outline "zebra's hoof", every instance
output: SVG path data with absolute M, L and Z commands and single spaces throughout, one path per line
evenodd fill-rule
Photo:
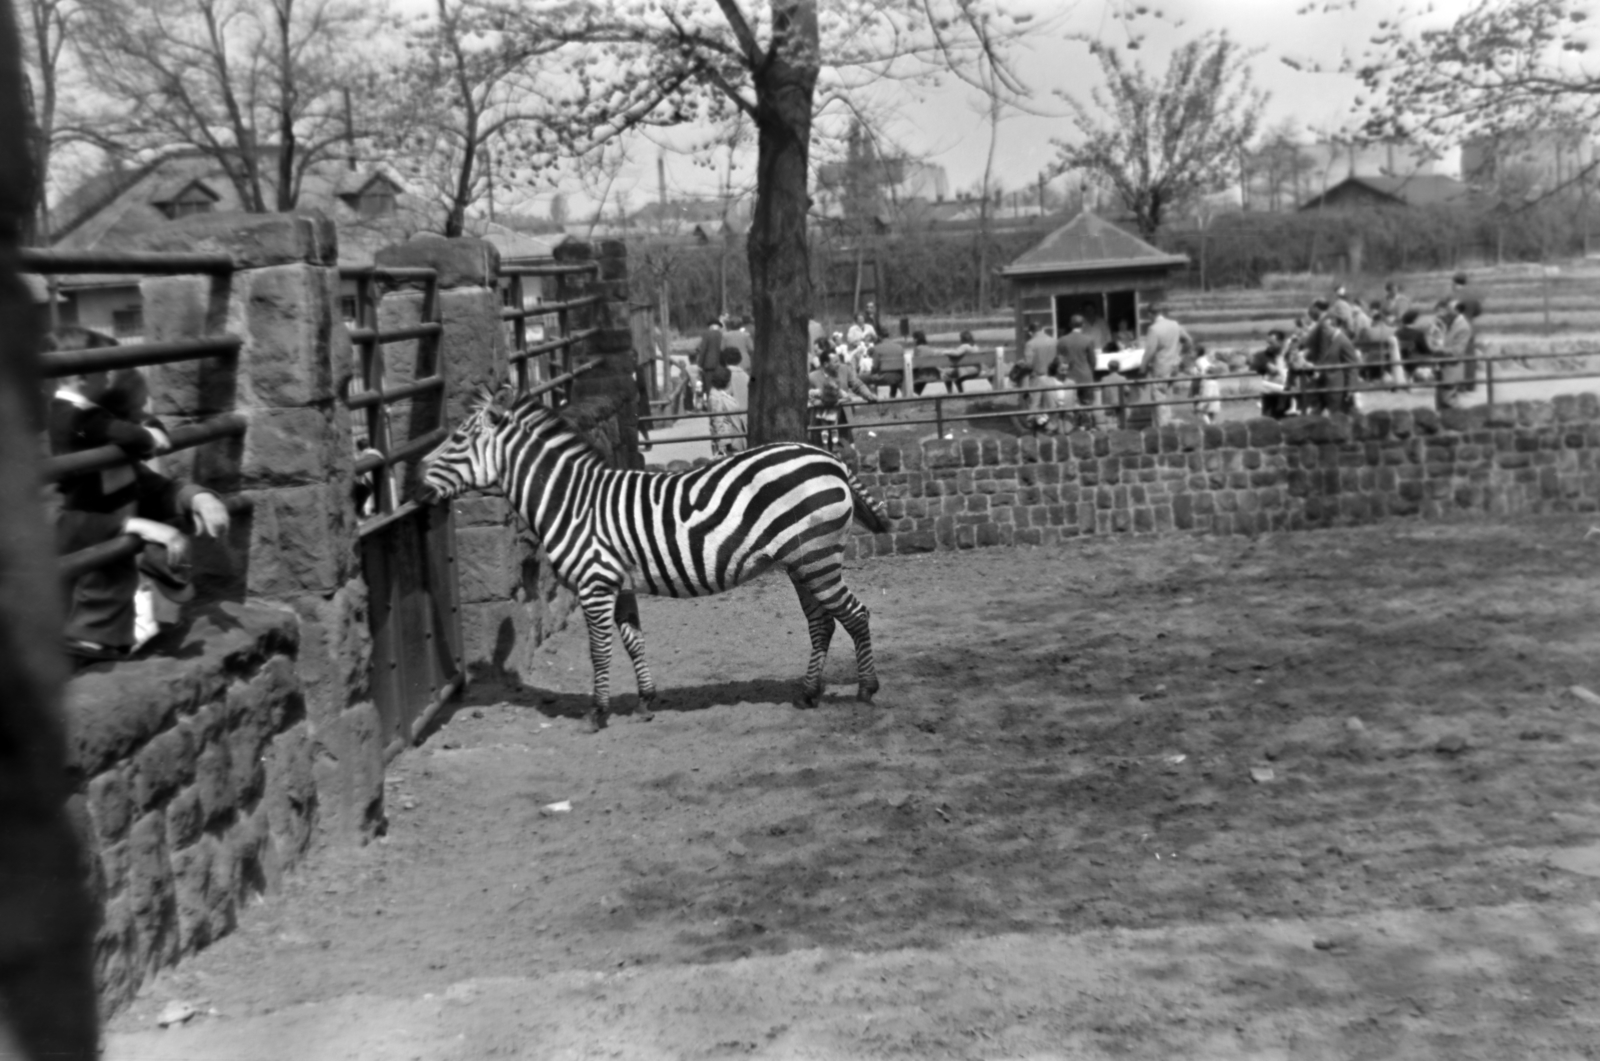
M 819 703 L 822 690 L 819 688 L 814 690 L 808 688 L 802 687 L 799 698 L 799 706 L 803 709 L 813 709 L 817 707 Z
M 607 713 L 603 710 L 596 708 L 591 710 L 587 716 L 589 727 L 589 732 L 595 733 L 607 727 Z
M 864 703 L 871 704 L 875 694 L 875 690 L 864 688 L 859 688 L 857 695 L 857 700 Z

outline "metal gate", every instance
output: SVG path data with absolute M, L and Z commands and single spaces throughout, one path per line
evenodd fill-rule
M 401 501 L 402 481 L 416 478 L 416 461 L 447 436 L 444 359 L 441 354 L 436 270 L 429 268 L 340 268 L 341 278 L 356 282 L 355 325 L 348 331 L 359 356 L 361 388 L 345 398 L 358 426 L 364 421 L 366 445 L 358 447 L 354 470 L 362 508 L 359 532 L 363 573 L 369 589 L 370 624 L 374 643 L 371 684 L 389 758 L 417 739 L 440 709 L 464 684 L 463 653 L 451 505 L 423 505 L 414 500 Z M 421 283 L 423 294 L 419 324 L 379 332 L 376 301 L 384 286 Z M 416 357 L 410 381 L 387 388 L 384 344 L 415 341 Z M 403 442 L 395 445 L 394 411 L 402 402 L 409 413 Z

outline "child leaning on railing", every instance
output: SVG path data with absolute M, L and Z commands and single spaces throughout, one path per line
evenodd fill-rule
M 65 651 L 80 662 L 127 658 L 158 633 L 161 622 L 177 619 L 175 605 L 193 597 L 188 574 L 188 539 L 173 523 L 190 518 L 201 535 L 221 535 L 228 527 L 228 513 L 216 495 L 192 485 L 182 485 L 145 467 L 139 460 L 165 452 L 171 444 L 158 422 L 144 418 L 147 390 L 142 376 L 135 368 L 86 374 L 65 381 L 49 400 L 48 433 L 53 456 L 112 446 L 120 448 L 130 460 L 107 468 L 68 474 L 57 482 L 62 502 L 56 522 L 58 549 L 63 556 L 131 533 L 145 542 L 137 556 L 118 557 L 80 574 L 68 589 Z

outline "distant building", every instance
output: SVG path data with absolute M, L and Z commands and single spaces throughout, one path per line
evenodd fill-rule
M 57 204 L 51 246 L 60 250 L 113 252 L 131 248 L 139 236 L 172 220 L 207 213 L 236 212 L 243 207 L 238 193 L 217 160 L 196 151 L 178 151 L 140 166 L 115 169 L 92 178 Z M 377 249 L 436 228 L 439 211 L 428 201 L 407 192 L 401 180 L 385 167 L 330 161 L 311 165 L 303 181 L 297 209 L 322 212 L 337 224 L 340 265 L 369 265 Z M 138 339 L 143 333 L 142 303 L 136 277 L 78 275 L 60 277 L 56 287 L 60 322 L 76 324 L 126 340 Z M 473 222 L 473 226 L 508 258 L 547 255 L 552 241 L 519 233 L 503 226 Z M 354 317 L 354 284 L 343 292 L 346 317 Z
M 1017 349 L 1026 342 L 1028 326 L 1052 325 L 1061 336 L 1063 324 L 1075 313 L 1083 316 L 1090 331 L 1107 337 L 1122 329 L 1133 329 L 1139 319 L 1141 303 L 1161 300 L 1176 274 L 1189 264 L 1186 255 L 1165 253 L 1116 224 L 1085 210 L 1001 270 L 1013 285 Z
M 1391 140 L 1362 143 L 1339 140 L 1324 140 L 1301 144 L 1276 137 L 1245 156 L 1246 180 L 1240 196 L 1243 207 L 1256 210 L 1294 210 L 1310 196 L 1320 195 L 1351 178 L 1403 178 L 1436 176 L 1443 160 L 1433 152 L 1405 141 Z
M 1420 175 L 1411 177 L 1367 176 L 1348 177 L 1302 203 L 1299 210 L 1426 206 L 1463 202 L 1472 197 L 1472 189 L 1466 184 L 1451 177 L 1435 175 Z

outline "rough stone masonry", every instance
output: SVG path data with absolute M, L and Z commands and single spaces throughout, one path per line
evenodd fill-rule
M 1363 523 L 1398 517 L 1435 519 L 1600 509 L 1600 398 L 1588 393 L 1436 413 L 1429 409 L 1322 418 L 1264 419 L 1205 426 L 1190 424 L 1059 438 L 932 440 L 860 451 L 851 458 L 864 484 L 886 498 L 891 531 L 873 536 L 857 528 L 848 550 L 853 557 L 1018 544 L 1050 544 L 1081 535 L 1180 533 L 1255 533 Z

